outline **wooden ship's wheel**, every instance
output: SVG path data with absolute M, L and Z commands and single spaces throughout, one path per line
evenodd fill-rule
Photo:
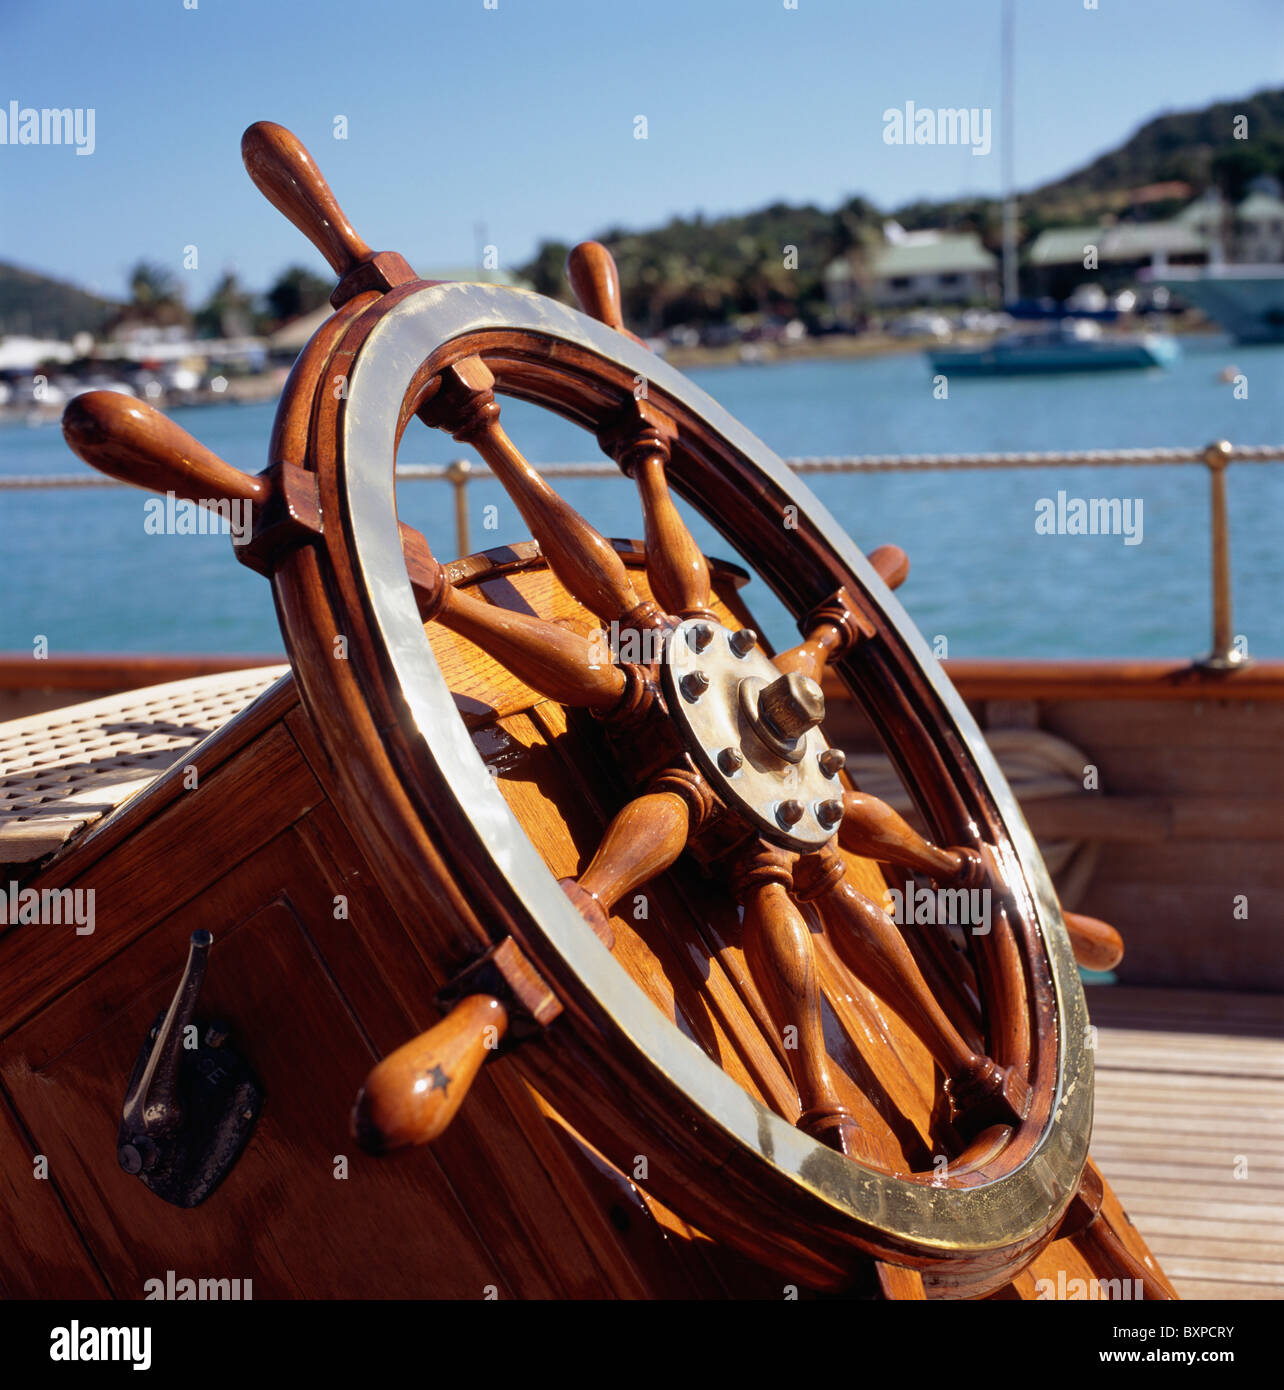
M 371 1155 L 436 1139 L 460 1109 L 480 1068 L 508 1070 L 611 1164 L 708 1237 L 805 1288 L 911 1297 L 982 1297 L 1008 1286 L 1054 1241 L 1071 1240 L 1094 1267 L 1169 1297 L 1169 1286 L 1119 1219 L 1088 1156 L 1093 1104 L 1092 1052 L 1075 954 L 1099 966 L 1118 956 L 1111 929 L 1080 918 L 1069 930 L 1031 835 L 973 720 L 892 593 L 908 563 L 893 546 L 865 557 L 779 458 L 623 327 L 614 263 L 595 242 L 576 247 L 567 266 L 584 314 L 515 288 L 421 281 L 398 254 L 372 251 L 353 231 L 303 147 L 283 128 L 262 122 L 246 131 L 243 157 L 259 189 L 315 243 L 340 277 L 332 314 L 298 358 L 280 403 L 265 473 L 241 474 L 142 404 L 103 391 L 78 398 L 66 411 L 65 436 L 84 459 L 115 476 L 201 503 L 249 503 L 255 528 L 238 557 L 270 577 L 293 672 L 346 824 L 438 981 L 441 1020 L 374 1068 L 353 1107 L 354 1132 Z M 414 417 L 475 449 L 507 491 L 534 540 L 443 565 L 397 514 L 394 467 L 402 435 Z M 639 488 L 646 546 L 604 539 L 522 456 L 501 422 L 502 395 L 538 404 L 587 429 Z M 824 673 L 835 674 L 878 732 L 930 830 L 931 842 L 851 782 L 825 733 Z M 752 629 L 733 567 L 705 560 L 673 503 L 672 489 L 743 554 L 800 623 L 802 643 L 774 656 Z M 888 886 L 989 908 L 970 928 L 918 927 L 892 919 Z

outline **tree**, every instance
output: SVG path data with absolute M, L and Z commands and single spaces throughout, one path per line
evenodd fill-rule
M 269 317 L 278 325 L 313 311 L 329 301 L 331 283 L 302 266 L 294 265 L 285 270 L 266 293 L 264 297 Z
M 247 336 L 254 331 L 254 314 L 252 297 L 240 284 L 234 272 L 228 271 L 223 274 L 206 302 L 195 314 L 195 325 L 200 336 L 214 338 L 234 338 Z
M 167 267 L 158 263 L 139 261 L 130 273 L 129 282 L 132 302 L 135 307 L 145 310 L 182 305 L 183 297 L 177 278 Z
M 521 275 L 529 281 L 537 293 L 552 297 L 567 298 L 567 282 L 565 274 L 565 261 L 570 248 L 566 243 L 555 241 L 542 241 L 534 259 L 520 270 Z
M 1264 174 L 1280 177 L 1284 170 L 1284 141 L 1261 141 L 1229 147 L 1215 155 L 1211 162 L 1211 174 L 1214 182 L 1226 199 L 1233 204 L 1241 201 L 1253 179 Z

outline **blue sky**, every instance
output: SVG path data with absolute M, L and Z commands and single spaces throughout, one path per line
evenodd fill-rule
M 291 126 L 311 149 L 360 233 L 375 247 L 401 250 L 420 268 L 473 264 L 478 222 L 505 266 L 521 263 L 544 235 L 574 241 L 612 225 L 649 226 L 675 213 L 743 211 L 778 199 L 831 205 L 858 191 L 885 208 L 915 197 L 999 190 L 999 0 L 799 0 L 791 11 L 782 0 L 504 0 L 361 0 L 171 0 L 0 0 L 0 105 L 95 108 L 95 152 L 86 158 L 65 147 L 0 145 L 0 257 L 117 295 L 128 269 L 140 257 L 180 267 L 184 245 L 197 245 L 200 269 L 183 273 L 190 303 L 199 301 L 225 267 L 259 289 L 291 261 L 324 268 L 318 254 L 254 191 L 239 162 L 239 133 L 255 118 Z M 1150 116 L 1284 83 L 1284 7 L 1279 0 L 1096 0 L 1016 0 L 1015 168 L 1018 186 L 1034 186 L 1113 146 Z M 982 159 L 965 148 L 884 145 L 882 111 L 905 104 L 994 108 L 995 149 Z M 348 139 L 333 139 L 335 116 L 347 117 Z M 635 116 L 647 116 L 648 139 L 634 139 Z

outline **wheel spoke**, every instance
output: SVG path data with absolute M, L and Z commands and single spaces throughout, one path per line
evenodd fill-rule
M 620 284 L 618 269 L 610 251 L 599 242 L 588 241 L 577 244 L 568 254 L 566 268 L 569 282 L 583 311 L 644 347 L 642 340 L 626 328 L 623 321 Z
M 599 443 L 637 483 L 644 520 L 648 578 L 653 594 L 667 613 L 680 617 L 718 620 L 712 610 L 709 565 L 673 501 L 666 475 L 672 443 L 678 432 L 675 423 L 644 399 L 631 402 L 598 433 Z
M 500 407 L 493 392 L 494 376 L 479 357 L 469 357 L 442 372 L 440 388 L 419 413 L 429 424 L 449 430 L 454 438 L 474 447 L 503 484 L 562 585 L 602 621 L 645 627 L 657 625 L 660 617 L 657 606 L 639 599 L 624 564 L 611 544 L 553 489 L 512 443 L 499 421 Z
M 608 920 L 618 900 L 668 869 L 680 856 L 687 843 L 690 826 L 690 813 L 686 799 L 674 792 L 660 791 L 645 794 L 628 803 L 610 822 L 592 860 L 578 880 L 562 879 L 563 890 L 606 944 L 614 944 Z
M 887 803 L 871 795 L 848 789 L 844 794 L 844 814 L 839 829 L 839 839 L 844 848 L 857 855 L 908 868 L 944 883 L 978 888 L 985 880 L 985 872 L 980 858 L 975 851 L 966 848 L 942 849 L 923 838 Z
M 917 1033 L 948 1078 L 951 1098 L 957 1109 L 976 1121 L 1018 1123 L 1029 1104 L 1028 1088 L 1015 1070 L 1002 1068 L 964 1041 L 933 996 L 898 928 L 886 912 L 852 885 L 841 856 L 831 847 L 800 859 L 795 869 L 795 889 L 801 900 L 814 901 L 828 930 L 830 940 L 847 968 L 895 1009 Z
M 838 1095 L 825 1042 L 815 952 L 807 922 L 788 892 L 791 879 L 788 856 L 762 844 L 738 867 L 736 892 L 744 907 L 743 940 L 746 964 L 785 1042 L 785 1056 L 798 1092 L 802 1112 L 797 1122 L 798 1126 L 842 1153 L 855 1153 L 857 1121 Z
M 452 586 L 421 533 L 402 523 L 400 528 L 405 562 L 422 620 L 433 620 L 475 643 L 533 690 L 564 705 L 587 708 L 605 714 L 619 703 L 628 682 L 623 670 L 613 664 L 604 642 L 598 645 L 564 627 L 533 616 L 494 606 Z
M 819 682 L 827 662 L 845 654 L 859 639 L 873 636 L 875 629 L 869 619 L 851 600 L 845 588 L 840 588 L 827 600 L 813 611 L 800 625 L 806 636 L 803 642 L 776 657 L 775 666 L 783 673 L 797 672 Z
M 636 480 L 644 516 L 648 578 L 652 592 L 666 612 L 685 618 L 711 618 L 709 566 L 672 500 L 666 477 L 670 446 L 677 433 L 675 423 L 642 398 L 634 400 L 598 434 L 601 445 Z M 566 263 L 568 279 L 582 309 L 600 322 L 645 346 L 623 323 L 619 273 L 611 252 L 598 242 L 586 241 L 572 248 Z
M 776 658 L 775 663 L 782 672 L 797 671 L 819 681 L 826 663 L 843 654 L 861 637 L 873 637 L 875 627 L 852 602 L 844 589 L 840 589 L 828 601 L 812 612 L 801 625 L 806 635 L 804 641 Z M 868 557 L 870 563 L 890 589 L 898 588 L 909 573 L 909 560 L 904 551 L 893 544 L 877 547 Z

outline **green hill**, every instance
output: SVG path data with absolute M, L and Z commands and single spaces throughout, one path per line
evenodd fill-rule
M 609 229 L 597 237 L 611 248 L 620 266 L 626 319 L 637 331 L 656 332 L 675 324 L 714 324 L 740 313 L 760 311 L 800 315 L 813 323 L 824 316 L 824 268 L 839 254 L 859 256 L 879 242 L 882 220 L 891 214 L 908 229 L 931 227 L 976 232 L 992 250 L 998 250 L 1001 209 L 994 198 L 963 196 L 941 201 L 920 201 L 885 212 L 858 196 L 833 209 L 778 203 L 747 213 L 709 218 L 696 213 L 648 230 Z M 1024 244 L 1046 227 L 1079 224 L 1106 213 L 1134 217 L 1170 216 L 1177 200 L 1135 202 L 1131 192 L 1148 185 L 1180 182 L 1198 190 L 1215 183 L 1236 199 L 1254 176 L 1266 172 L 1284 179 L 1284 87 L 1190 111 L 1164 113 L 1146 122 L 1116 149 L 1096 157 L 1069 174 L 1020 195 L 1020 237 Z M 81 330 L 97 331 L 121 305 L 17 266 L 0 263 L 0 332 L 66 338 Z M 546 240 L 530 263 L 518 270 L 539 292 L 570 300 L 564 272 L 566 245 Z M 1236 118 L 1244 117 L 1244 139 L 1237 138 Z
M 1072 195 L 1088 195 L 1116 191 L 1178 179 L 1199 188 L 1215 182 L 1234 185 L 1265 171 L 1284 178 L 1284 88 L 1262 91 L 1250 97 L 1216 103 L 1201 110 L 1161 114 L 1143 125 L 1117 149 L 1098 157 L 1067 176 L 1041 187 L 1032 196 L 1042 201 L 1057 201 Z M 1243 116 L 1244 138 L 1237 138 L 1235 124 Z M 1235 173 L 1241 167 L 1252 170 L 1241 180 Z
M 26 335 L 38 338 L 68 339 L 80 331 L 96 332 L 121 308 L 119 304 L 84 291 L 74 286 L 0 261 L 0 334 Z
M 942 201 L 919 201 L 883 213 L 859 196 L 831 211 L 777 203 L 758 211 L 715 218 L 675 218 L 662 227 L 643 231 L 608 230 L 599 236 L 620 262 L 626 320 L 638 331 L 655 332 L 673 324 L 719 322 L 735 311 L 776 310 L 817 318 L 824 302 L 823 268 L 837 255 L 875 244 L 883 217 L 892 215 L 908 229 L 933 228 L 976 232 L 993 251 L 999 248 L 1001 208 L 995 198 L 964 196 Z M 1155 201 L 1133 209 L 1129 193 L 1144 186 L 1177 181 L 1199 190 L 1215 182 L 1236 199 L 1253 176 L 1268 172 L 1284 180 L 1284 87 L 1186 112 L 1166 113 L 1149 120 L 1116 149 L 1043 186 L 1020 194 L 1020 238 L 1024 245 L 1047 226 L 1080 224 L 1106 211 L 1149 217 L 1170 215 L 1178 203 Z M 545 241 L 532 262 L 519 270 L 540 292 L 570 300 L 563 269 L 566 245 Z M 797 246 L 797 270 L 784 269 L 782 247 Z M 1246 117 L 1245 139 L 1236 139 L 1235 119 Z

